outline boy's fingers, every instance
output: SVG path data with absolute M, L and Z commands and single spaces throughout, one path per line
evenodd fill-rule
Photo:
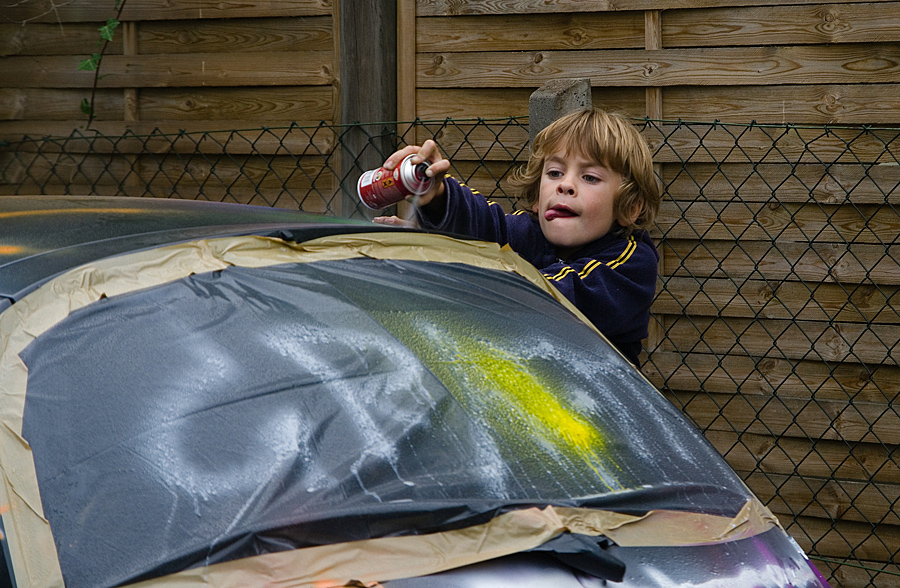
M 435 163 L 430 166 L 426 172 L 426 176 L 433 177 L 445 173 L 449 170 L 450 166 L 450 162 L 445 159 L 440 159 Z
M 411 161 L 415 164 L 427 160 L 433 163 L 429 168 L 428 175 L 433 176 L 447 171 L 450 166 L 449 162 L 442 157 L 436 142 L 430 139 L 424 142 L 422 146 L 412 145 L 407 146 L 397 151 L 387 158 L 383 166 L 390 170 L 395 169 L 408 155 L 415 155 Z
M 379 216 L 372 219 L 373 223 L 406 227 L 415 228 L 416 226 L 415 222 L 410 220 L 406 220 L 402 219 L 397 216 Z
M 418 152 L 421 148 L 419 146 L 411 145 L 399 150 L 388 157 L 388 158 L 382 166 L 388 169 L 393 169 L 406 157 L 411 154 Z
M 433 162 L 441 158 L 438 152 L 437 145 L 433 140 L 429 139 L 424 142 L 418 153 L 418 157 L 421 158 L 420 161 L 428 160 Z

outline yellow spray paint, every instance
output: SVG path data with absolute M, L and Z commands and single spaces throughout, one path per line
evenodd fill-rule
M 488 425 L 493 435 L 499 435 L 507 446 L 541 462 L 556 461 L 563 457 L 572 465 L 580 463 L 600 478 L 607 489 L 618 489 L 623 474 L 610 458 L 603 435 L 588 416 L 566 400 L 562 388 L 567 380 L 564 373 L 541 374 L 530 360 L 510 350 L 523 348 L 521 343 L 503 343 L 501 334 L 467 323 L 461 323 L 442 313 L 410 314 L 394 311 L 377 316 L 382 324 L 419 356 L 420 360 L 435 374 L 468 412 Z
M 590 422 L 570 407 L 566 406 L 537 379 L 520 360 L 510 354 L 488 343 L 480 341 L 463 340 L 457 342 L 461 357 L 456 363 L 457 369 L 463 370 L 470 379 L 483 378 L 486 388 L 498 393 L 523 416 L 525 423 L 536 433 L 557 448 L 564 447 L 590 462 L 603 447 L 603 440 L 598 431 Z

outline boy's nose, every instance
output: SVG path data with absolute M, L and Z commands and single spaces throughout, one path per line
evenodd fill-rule
M 575 191 L 574 190 L 574 185 L 568 180 L 565 179 L 559 183 L 557 187 L 558 192 L 569 195 L 573 195 Z

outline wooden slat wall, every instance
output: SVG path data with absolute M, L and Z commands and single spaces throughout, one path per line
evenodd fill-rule
M 706 434 L 805 547 L 820 555 L 899 572 L 900 420 L 893 404 L 900 396 L 898 323 L 900 171 L 897 132 L 811 131 L 766 128 L 767 124 L 900 126 L 900 0 L 843 1 L 829 0 L 399 0 L 397 6 L 398 117 L 402 120 L 525 117 L 531 92 L 550 79 L 590 77 L 594 103 L 629 117 L 726 123 L 718 126 L 654 123 L 646 129 L 667 194 L 658 223 L 662 275 L 645 372 Z M 353 9 L 349 0 L 248 0 L 237 4 L 208 0 L 128 0 L 115 40 L 104 59 L 93 128 L 105 134 L 247 129 L 336 122 L 340 110 L 339 9 Z M 328 159 L 336 139 L 327 129 L 308 136 L 295 132 L 215 135 L 199 143 L 192 135 L 67 146 L 85 155 L 43 159 L 0 187 L 1 193 L 41 184 L 74 193 L 131 194 L 237 200 L 296 208 L 298 198 L 282 194 L 281 179 L 287 176 L 305 211 L 340 212 L 321 192 L 338 186 Z M 0 0 L 0 139 L 15 140 L 25 134 L 67 135 L 86 122 L 78 103 L 91 92 L 93 73 L 76 71 L 77 62 L 95 50 L 99 27 L 111 14 L 113 1 Z M 468 184 L 512 207 L 494 180 L 509 173 L 513 156 L 527 148 L 527 128 L 507 127 L 500 136 L 464 125 L 443 128 L 437 137 Z M 900 586 L 897 576 L 819 562 L 841 586 Z M 139 174 L 153 176 L 157 186 L 134 181 Z M 112 151 L 132 154 L 111 160 Z
M 655 124 L 646 130 L 667 194 L 658 223 L 662 276 L 644 373 L 694 420 L 806 549 L 825 558 L 856 558 L 857 564 L 887 571 L 882 575 L 857 567 L 817 563 L 840 586 L 900 586 L 900 524 L 900 416 L 893 405 L 900 397 L 900 242 L 900 137 L 900 2 L 656 0 L 484 2 L 480 0 L 417 0 L 415 75 L 400 81 L 414 87 L 415 113 L 423 119 L 526 116 L 530 93 L 552 78 L 591 78 L 593 104 L 636 118 L 735 123 L 731 126 Z M 476 137 L 474 150 L 462 131 L 447 128 L 440 141 L 470 185 L 499 197 L 492 178 L 504 172 L 509 155 L 492 147 L 490 134 Z M 871 125 L 895 128 L 866 135 L 837 129 L 829 133 L 759 126 L 761 125 Z M 514 153 L 525 147 L 525 133 L 503 144 Z
M 417 111 L 420 117 L 443 116 L 449 111 L 485 117 L 527 113 L 527 101 L 509 100 L 506 104 L 497 96 L 519 97 L 547 81 L 558 77 L 589 77 L 594 88 L 594 102 L 633 116 L 645 117 L 646 109 L 634 88 L 663 87 L 663 118 L 671 119 L 810 124 L 890 124 L 900 122 L 900 94 L 895 90 L 900 78 L 900 2 L 833 3 L 819 2 L 753 2 L 754 6 L 737 6 L 742 2 L 644 2 L 661 10 L 661 48 L 646 50 L 645 10 L 621 10 L 621 6 L 643 4 L 639 2 L 615 2 L 620 11 L 575 12 L 603 2 L 555 3 L 514 3 L 452 2 L 452 8 L 437 0 L 419 0 L 417 26 Z M 488 99 L 487 109 L 480 107 L 482 94 Z
M 127 129 L 140 135 L 158 129 L 164 133 L 284 127 L 294 123 L 302 126 L 336 122 L 337 97 L 336 25 L 330 0 L 291 0 L 226 3 L 210 1 L 127 0 L 113 41 L 103 58 L 92 129 L 108 135 L 120 135 Z M 90 96 L 94 72 L 76 71 L 78 62 L 97 50 L 98 27 L 115 14 L 113 2 L 74 0 L 64 3 L 2 0 L 0 28 L 0 139 L 17 140 L 23 136 L 68 135 L 75 129 L 84 129 L 87 118 L 78 108 L 82 99 Z M 301 133 L 257 133 L 215 135 L 214 139 L 229 145 L 223 150 L 237 154 L 250 152 L 265 155 L 270 164 L 245 176 L 237 168 L 239 160 L 191 158 L 188 174 L 155 174 L 156 160 L 146 155 L 132 159 L 133 169 L 154 183 L 132 182 L 119 187 L 119 176 L 104 171 L 109 164 L 101 154 L 88 154 L 80 167 L 97 173 L 42 176 L 37 180 L 69 185 L 70 192 L 96 192 L 165 195 L 232 200 L 297 208 L 300 199 L 308 211 L 337 212 L 320 191 L 332 191 L 334 181 L 319 155 L 331 152 L 335 137 L 319 131 L 311 142 Z M 163 168 L 182 165 L 183 159 L 172 153 L 197 150 L 196 142 L 185 139 L 166 144 L 157 140 L 151 148 L 169 153 Z M 291 177 L 293 197 L 280 193 L 276 176 Z M 142 150 L 148 147 L 137 140 L 116 145 L 118 149 Z M 198 150 L 219 153 L 224 149 L 208 140 Z M 304 157 L 299 168 L 293 154 L 315 152 L 316 156 Z M 22 185 L 4 185 L 0 191 L 21 190 Z

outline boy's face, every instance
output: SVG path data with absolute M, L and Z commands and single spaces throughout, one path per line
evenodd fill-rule
M 531 209 L 537 214 L 543 234 L 556 248 L 559 255 L 564 258 L 581 247 L 607 234 L 615 224 L 613 208 L 614 197 L 622 183 L 622 176 L 595 161 L 586 159 L 580 154 L 568 153 L 564 150 L 557 150 L 546 158 L 544 162 L 538 201 Z

